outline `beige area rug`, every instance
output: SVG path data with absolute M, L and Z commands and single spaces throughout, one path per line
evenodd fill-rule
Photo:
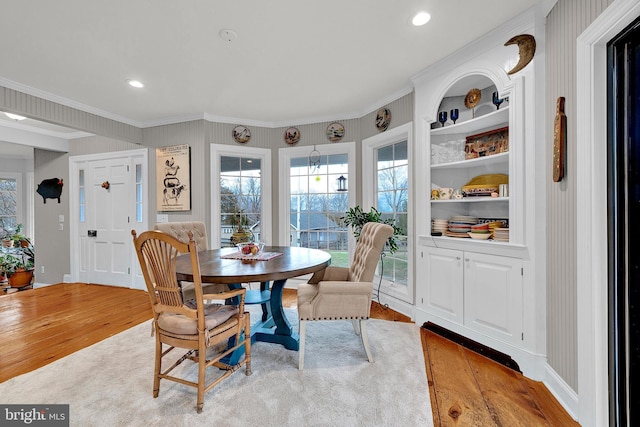
M 20 376 L 0 384 L 0 402 L 23 404 L 70 404 L 70 426 L 242 426 L 433 426 L 428 387 L 418 325 L 371 319 L 368 324 L 370 344 L 375 362 L 369 363 L 359 338 L 348 321 L 308 322 L 304 371 L 297 370 L 298 352 L 287 350 L 281 345 L 258 342 L 252 346 L 252 375 L 247 377 L 242 369 L 205 394 L 204 408 L 201 414 L 196 413 L 196 392 L 194 388 L 163 380 L 158 398 L 152 398 L 152 380 L 154 340 L 150 335 L 150 322 L 139 325 L 37 370 Z M 195 377 L 197 371 L 193 363 L 186 363 L 185 369 Z M 297 319 L 295 311 L 287 310 L 289 319 Z M 297 328 L 297 320 L 292 320 L 292 324 Z

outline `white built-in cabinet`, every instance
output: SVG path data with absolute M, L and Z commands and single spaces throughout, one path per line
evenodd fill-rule
M 544 270 L 536 270 L 538 254 L 535 245 L 542 231 L 536 226 L 544 223 L 544 213 L 538 214 L 539 187 L 540 155 L 540 134 L 534 125 L 539 94 L 535 86 L 535 74 L 532 66 L 514 75 L 508 75 L 508 64 L 517 62 L 517 52 L 505 51 L 503 44 L 496 43 L 484 50 L 478 47 L 451 57 L 414 78 L 415 89 L 416 131 L 415 152 L 416 174 L 415 181 L 416 229 L 415 250 L 415 319 L 418 324 L 430 322 L 510 356 L 527 376 L 536 379 L 543 378 L 545 366 L 545 345 Z M 432 219 L 446 219 L 461 215 L 490 219 L 502 219 L 509 225 L 509 242 L 432 235 Z M 431 190 L 443 187 L 459 189 L 477 175 L 506 174 L 509 181 L 508 194 L 497 197 L 465 197 L 461 199 L 431 200 Z M 509 146 L 504 152 L 467 160 L 461 151 L 451 153 L 450 149 L 464 150 L 467 137 L 504 128 L 508 128 Z M 481 99 L 474 109 L 464 106 L 465 96 L 472 89 L 480 89 Z M 498 92 L 501 98 L 508 98 L 499 108 L 492 104 L 492 92 Z M 447 111 L 449 118 L 443 127 L 438 121 L 439 111 Z M 450 118 L 450 110 L 459 109 L 459 117 L 454 124 Z M 438 154 L 450 150 L 444 157 Z
M 418 263 L 421 269 L 420 276 L 424 277 L 427 283 L 425 305 L 428 310 L 440 317 L 459 324 L 478 332 L 517 346 L 521 345 L 522 335 L 522 312 L 523 282 L 522 278 L 523 264 L 522 259 L 483 254 L 475 252 L 436 248 L 425 246 L 420 250 Z

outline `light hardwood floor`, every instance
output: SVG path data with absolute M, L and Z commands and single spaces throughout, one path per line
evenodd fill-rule
M 151 318 L 148 296 L 143 291 L 107 286 L 75 283 L 57 285 L 0 296 L 0 328 L 3 332 L 0 362 L 0 382 L 38 368 L 145 321 Z M 578 426 L 552 396 L 543 384 L 528 379 L 516 372 L 421 327 L 421 335 L 435 426 L 507 426 L 511 427 L 556 426 Z M 372 317 L 392 321 L 411 322 L 410 318 L 373 302 Z M 287 307 L 296 307 L 296 290 L 285 289 L 282 303 Z

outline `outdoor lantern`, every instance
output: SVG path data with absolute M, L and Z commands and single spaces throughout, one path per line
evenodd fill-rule
M 343 176 L 341 175 L 338 179 L 337 177 L 338 185 L 337 191 L 347 191 L 346 185 L 346 181 L 347 179 Z

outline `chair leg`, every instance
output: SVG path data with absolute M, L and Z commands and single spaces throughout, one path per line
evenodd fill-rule
M 305 343 L 306 325 L 306 321 L 300 319 L 299 324 L 299 361 L 298 366 L 299 370 L 303 370 L 304 360 Z
M 360 335 L 360 329 L 359 324 L 360 320 L 356 319 L 352 319 L 352 323 L 354 330 L 354 331 L 356 335 Z
M 155 361 L 154 371 L 153 392 L 153 397 L 157 398 L 159 394 L 160 384 L 160 377 L 162 354 L 162 345 L 156 331 L 156 338 Z
M 201 413 L 203 408 L 204 400 L 205 377 L 206 363 L 206 348 L 204 344 L 204 333 L 200 331 L 200 341 L 198 355 L 198 374 L 197 397 L 197 413 Z
M 366 321 L 367 320 L 363 319 L 359 321 L 359 322 L 362 342 L 366 352 L 369 362 L 373 362 L 373 359 L 369 346 L 368 336 L 366 330 Z
M 244 330 L 245 336 L 244 335 L 245 343 L 245 370 L 246 376 L 250 376 L 252 374 L 251 365 L 251 341 L 250 320 L 250 316 L 247 312 L 245 319 L 245 326 Z

